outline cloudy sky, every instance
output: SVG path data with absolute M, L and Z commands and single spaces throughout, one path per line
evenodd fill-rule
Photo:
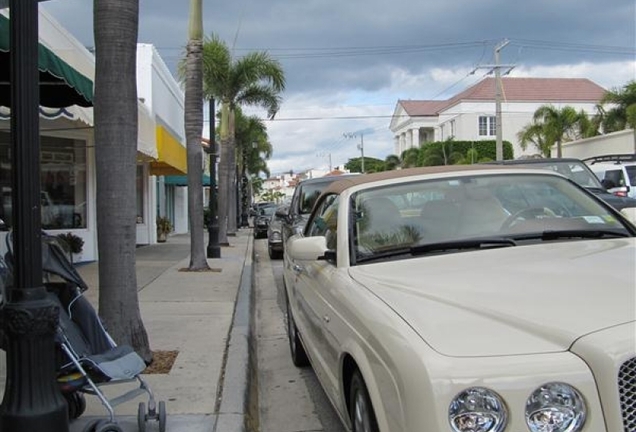
M 359 143 L 364 138 L 364 155 L 383 159 L 393 152 L 393 140 L 388 125 L 398 99 L 446 99 L 483 78 L 489 69 L 480 67 L 494 63 L 494 47 L 504 39 L 511 41 L 501 52 L 501 64 L 515 64 L 510 76 L 588 78 L 608 89 L 617 88 L 636 78 L 636 3 L 632 0 L 530 0 L 520 2 L 507 0 L 390 0 L 243 0 L 219 1 L 203 0 L 205 34 L 216 33 L 234 47 L 236 57 L 250 51 L 267 51 L 282 63 L 287 81 L 282 108 L 275 120 L 266 122 L 274 154 L 268 164 L 272 175 L 291 170 L 326 169 L 346 163 L 348 159 L 360 156 Z M 139 42 L 154 44 L 173 74 L 186 42 L 189 0 L 140 0 Z M 86 46 L 93 46 L 92 0 L 53 0 L 40 4 Z

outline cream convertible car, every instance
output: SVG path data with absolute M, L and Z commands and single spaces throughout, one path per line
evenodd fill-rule
M 578 432 L 636 432 L 636 228 L 612 208 L 562 176 L 542 170 L 475 166 L 426 168 L 365 175 L 336 182 L 321 195 L 303 233 L 290 238 L 286 246 L 284 275 L 287 298 L 288 328 L 292 358 L 297 367 L 311 362 L 325 391 L 348 428 L 356 432 Z

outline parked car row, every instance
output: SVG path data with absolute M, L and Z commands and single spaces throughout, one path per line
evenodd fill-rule
M 289 204 L 284 204 L 277 207 L 271 216 L 255 216 L 255 223 L 254 234 L 255 238 L 261 238 L 265 232 L 268 239 L 268 251 L 270 258 L 278 259 L 283 257 L 285 241 L 294 234 L 302 231 L 315 202 L 325 188 L 335 181 L 357 176 L 357 174 L 346 174 L 337 176 L 328 176 L 303 180 L 296 187 Z M 271 203 L 259 203 L 259 207 L 269 208 Z

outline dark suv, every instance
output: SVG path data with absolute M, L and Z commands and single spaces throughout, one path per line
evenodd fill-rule
M 327 186 L 336 181 L 346 178 L 359 175 L 360 174 L 345 174 L 307 179 L 300 182 L 295 189 L 288 209 L 278 209 L 277 214 L 282 220 L 282 224 L 281 228 L 283 241 L 283 248 L 288 238 L 295 234 L 302 232 L 317 198 Z
M 487 163 L 492 164 L 518 166 L 531 168 L 548 169 L 554 171 L 563 175 L 600 198 L 619 211 L 625 208 L 636 207 L 636 199 L 617 196 L 607 191 L 600 181 L 586 163 L 576 158 L 546 158 L 544 159 L 529 159 L 507 160 L 492 162 Z

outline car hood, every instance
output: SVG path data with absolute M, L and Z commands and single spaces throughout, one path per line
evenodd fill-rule
M 621 239 L 560 242 L 412 258 L 350 267 L 350 274 L 353 279 L 368 288 L 391 308 L 436 351 L 449 356 L 490 356 L 565 351 L 581 336 L 618 324 L 636 320 L 636 238 Z

